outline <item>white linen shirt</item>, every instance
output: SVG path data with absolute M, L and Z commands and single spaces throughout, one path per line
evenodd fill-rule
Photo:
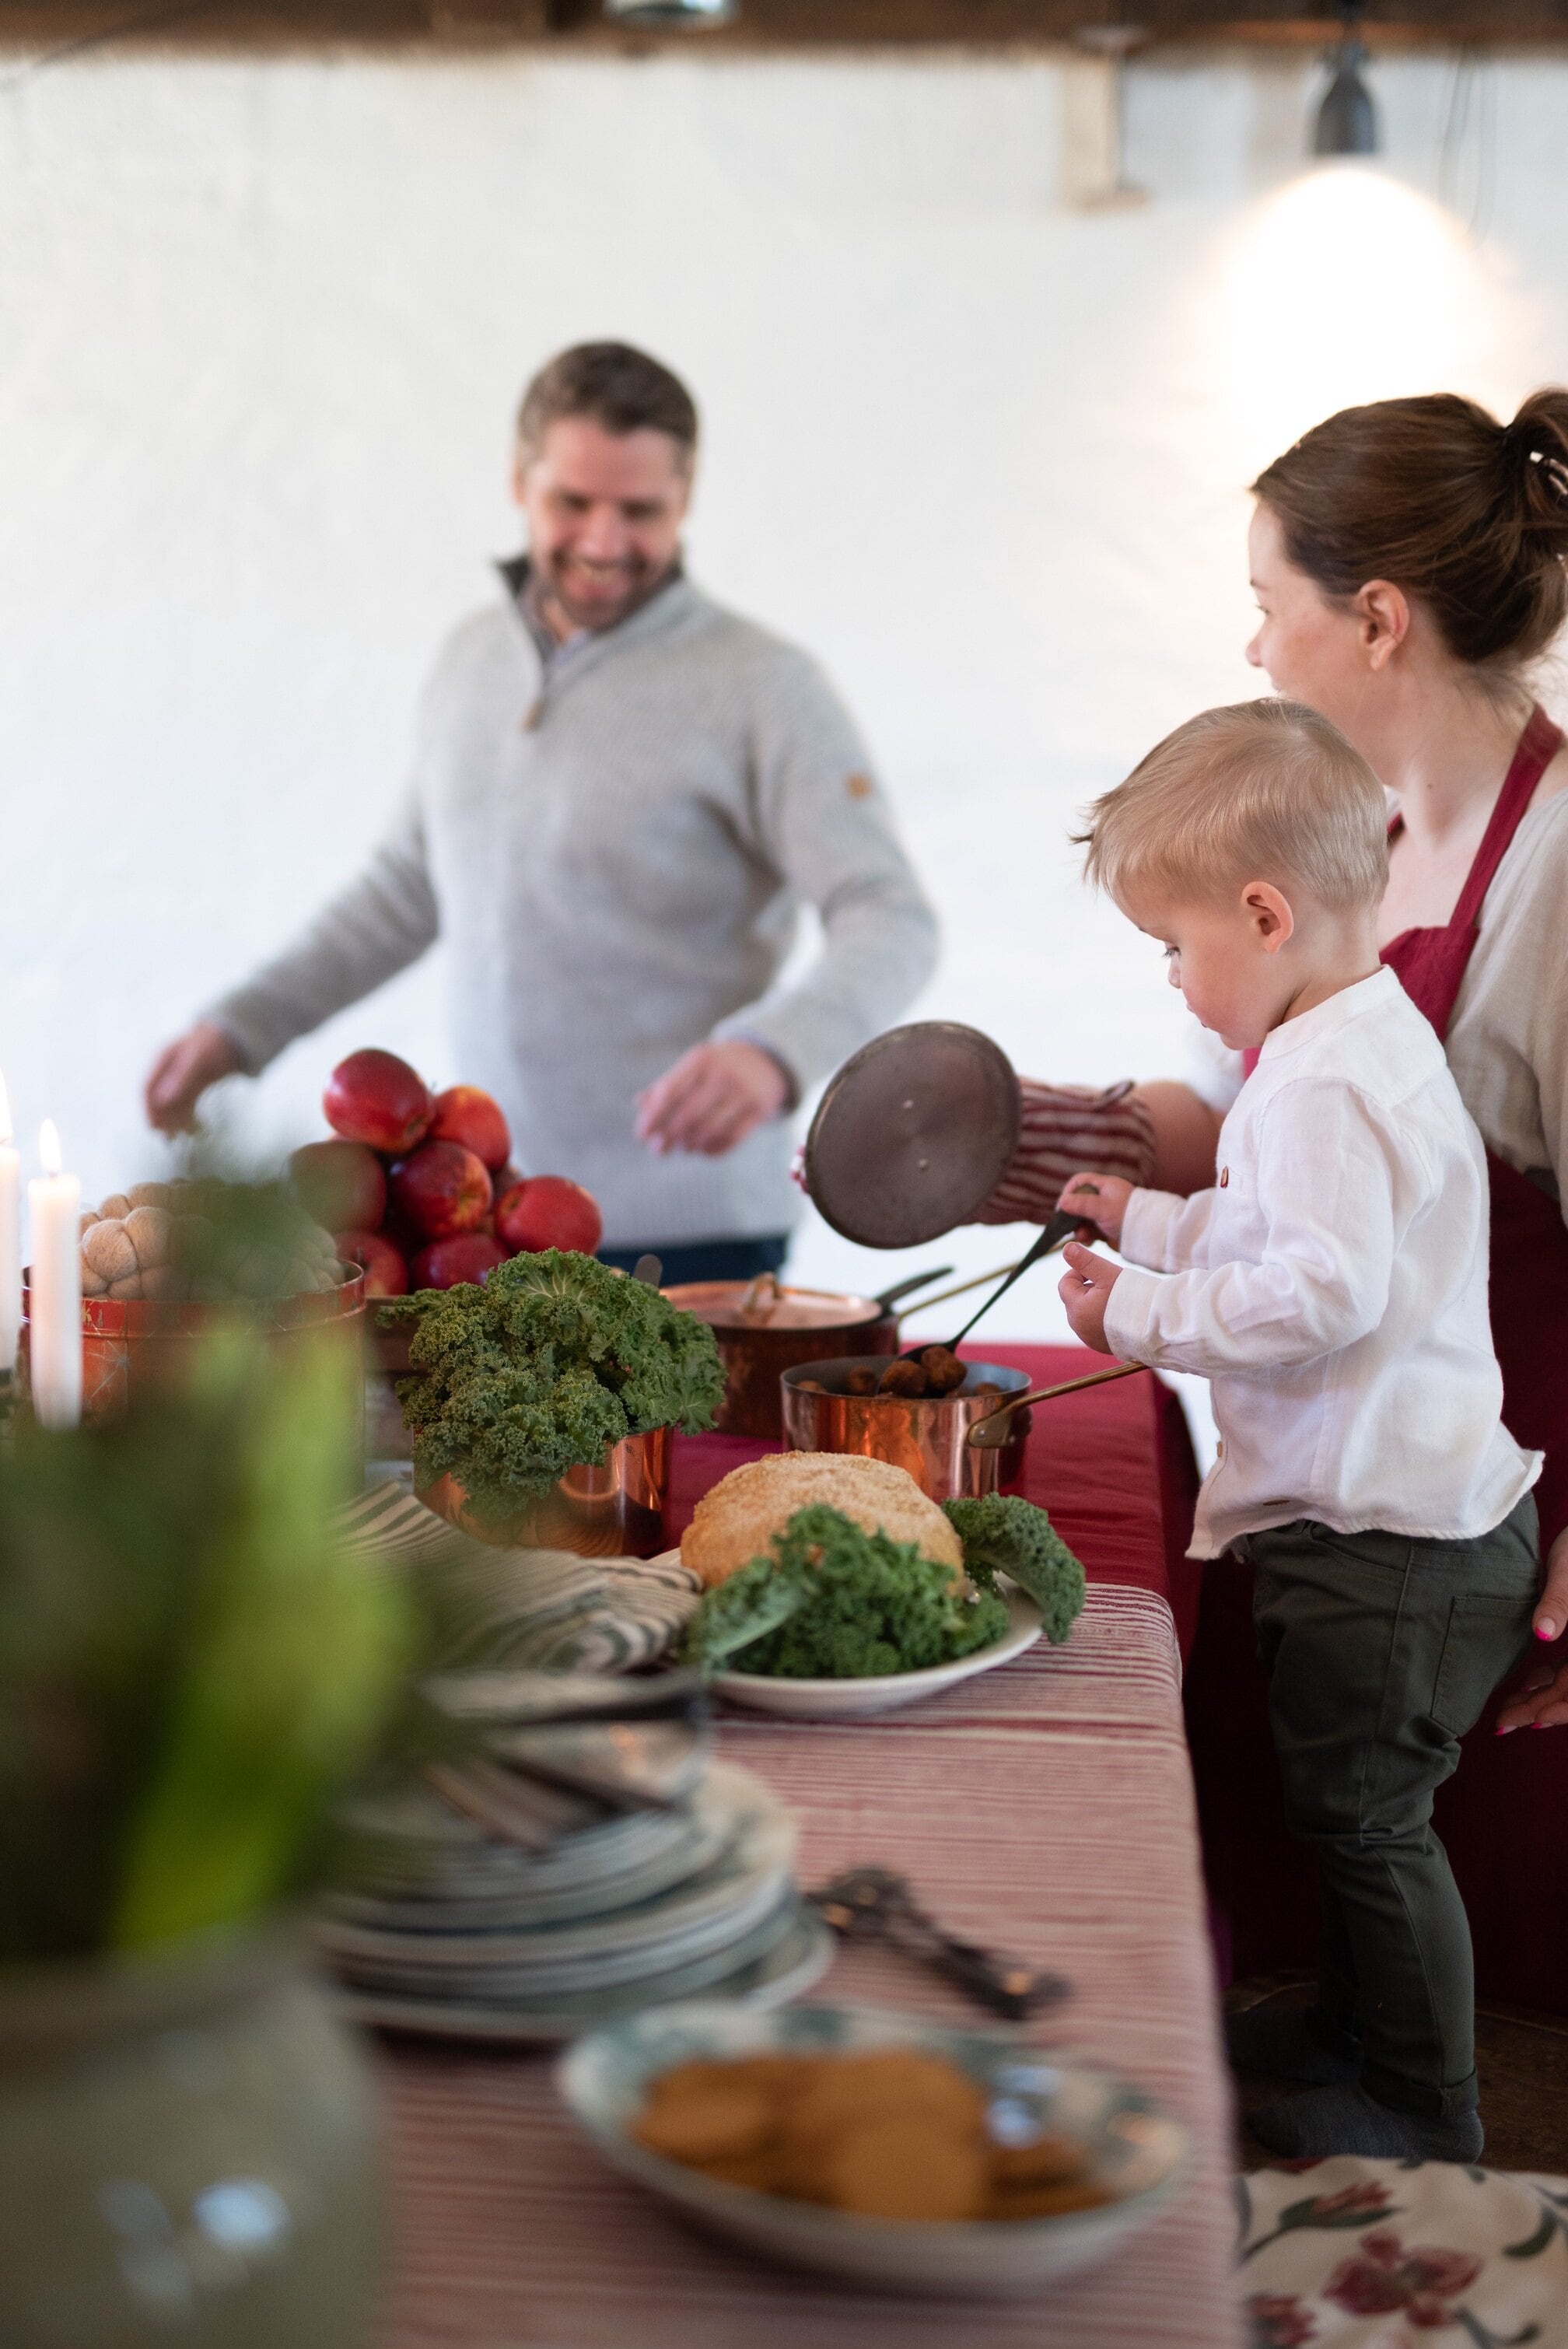
M 1491 1339 L 1487 1293 L 1488 1183 L 1483 1151 L 1434 1033 L 1390 970 L 1382 969 L 1274 1030 L 1220 1131 L 1218 1185 L 1188 1199 L 1140 1188 L 1130 1196 L 1120 1241 L 1125 1265 L 1106 1311 L 1106 1341 L 1120 1358 L 1209 1376 L 1222 1449 L 1200 1495 L 1190 1555 L 1217 1556 L 1242 1534 L 1306 1517 L 1345 1533 L 1371 1529 L 1446 1539 L 1476 1537 L 1499 1524 L 1537 1478 L 1542 1455 L 1523 1453 L 1501 1424 L 1501 1381 Z

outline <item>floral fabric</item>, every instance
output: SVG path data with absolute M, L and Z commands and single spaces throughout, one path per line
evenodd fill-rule
M 1408 2164 L 1345 2157 L 1256 2172 L 1237 2180 L 1241 2206 L 1240 2283 L 1255 2349 L 1568 2349 L 1568 2179 L 1529 2173 L 1503 2173 L 1442 2163 Z

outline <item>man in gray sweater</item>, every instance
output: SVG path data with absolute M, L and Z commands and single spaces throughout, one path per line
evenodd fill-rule
M 679 535 L 691 489 L 698 422 L 689 394 L 666 368 L 627 346 L 598 343 L 561 353 L 532 382 L 521 410 L 513 485 L 528 524 L 529 555 L 503 567 L 504 597 L 459 626 L 439 657 L 419 708 L 412 792 L 371 863 L 279 957 L 217 1002 L 159 1059 L 147 1082 L 147 1113 L 165 1132 L 189 1126 L 204 1088 L 227 1073 L 260 1071 L 286 1044 L 377 987 L 443 937 L 450 962 L 456 1079 L 492 1091 L 508 1115 L 523 1171 L 571 1175 L 600 1199 L 612 1261 L 657 1247 L 670 1279 L 732 1277 L 781 1264 L 795 1211 L 787 1114 L 804 1090 L 902 1012 L 934 967 L 935 926 L 848 715 L 809 657 L 708 600 L 681 572 Z M 779 984 L 802 902 L 820 916 L 822 950 L 796 984 Z

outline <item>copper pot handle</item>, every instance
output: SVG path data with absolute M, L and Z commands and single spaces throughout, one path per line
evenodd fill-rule
M 740 1319 L 747 1321 L 761 1321 L 769 1319 L 780 1299 L 781 1288 L 776 1274 L 771 1271 L 764 1271 L 753 1277 L 743 1294 L 738 1309 Z
M 1130 1376 L 1150 1366 L 1138 1362 L 1119 1364 L 1113 1368 L 1047 1388 L 1006 1398 L 995 1410 L 972 1424 L 965 1439 L 970 1445 L 984 1449 L 1001 1448 L 1008 1440 L 1008 1420 L 1014 1412 L 1053 1398 Z

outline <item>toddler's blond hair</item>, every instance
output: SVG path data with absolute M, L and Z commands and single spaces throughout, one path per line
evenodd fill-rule
M 1340 912 L 1377 903 L 1387 880 L 1387 812 L 1384 791 L 1366 761 L 1327 719 L 1305 706 L 1275 698 L 1261 698 L 1204 711 L 1166 736 L 1121 784 L 1094 802 L 1085 833 L 1087 875 L 1125 906 L 1129 895 L 1183 899 L 1217 897 L 1252 879 L 1302 885 L 1325 906 Z

